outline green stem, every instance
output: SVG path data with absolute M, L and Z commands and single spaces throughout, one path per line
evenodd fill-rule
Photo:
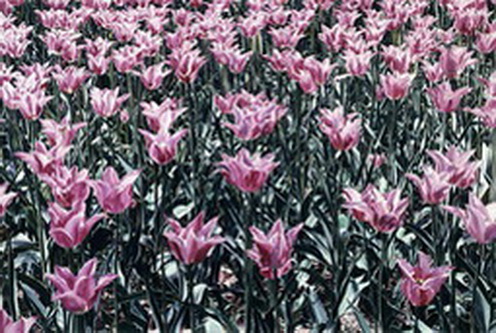
M 188 296 L 189 302 L 188 300 L 189 314 L 189 321 L 190 329 L 192 333 L 196 332 L 195 312 L 194 309 L 194 279 L 193 270 L 191 265 L 186 265 L 187 280 L 188 286 Z

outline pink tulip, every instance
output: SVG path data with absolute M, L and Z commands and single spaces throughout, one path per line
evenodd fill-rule
M 445 282 L 450 272 L 455 268 L 448 266 L 432 267 L 432 260 L 429 256 L 422 252 L 419 252 L 418 266 L 413 266 L 403 259 L 398 259 L 398 265 L 402 274 L 401 287 L 401 291 L 413 306 L 424 306 L 429 304 L 440 290 L 442 286 Z
M 493 242 L 496 238 L 496 203 L 491 203 L 487 205 L 484 205 L 481 200 L 471 193 L 469 195 L 469 203 L 466 205 L 465 210 L 455 207 L 449 206 L 443 206 L 444 209 L 462 219 L 466 230 L 479 244 L 487 244 Z
M 95 224 L 103 218 L 105 217 L 105 214 L 97 214 L 88 219 L 87 219 L 85 214 L 86 206 L 83 202 L 79 202 L 69 210 L 64 209 L 56 203 L 49 203 L 48 213 L 50 217 L 50 236 L 54 239 L 55 243 L 64 248 L 74 248 L 83 242 Z
M 373 52 L 369 51 L 362 52 L 360 53 L 356 53 L 348 50 L 344 52 L 345 67 L 347 71 L 350 75 L 360 77 L 365 75 L 369 71 L 370 67 L 370 61 L 374 54 Z
M 8 207 L 11 203 L 17 196 L 18 194 L 14 192 L 7 192 L 8 184 L 6 183 L 2 183 L 4 184 L 0 184 L 0 217 L 4 216 L 6 212 Z
M 426 61 L 422 61 L 422 67 L 424 74 L 429 82 L 434 83 L 438 82 L 438 81 L 442 80 L 444 73 L 440 63 L 436 63 L 432 64 Z
M 184 264 L 189 265 L 199 263 L 209 256 L 216 246 L 224 242 L 224 238 L 217 236 L 211 236 L 216 226 L 218 218 L 216 217 L 204 224 L 205 213 L 201 211 L 184 229 L 179 222 L 169 217 L 167 221 L 172 230 L 164 232 L 163 236 L 167 239 L 171 252 L 175 258 Z
M 403 98 L 407 95 L 410 85 L 414 78 L 413 74 L 403 73 L 395 73 L 391 74 L 380 75 L 381 88 L 383 92 L 386 97 L 392 100 L 398 100 Z
M 23 161 L 28 164 L 38 177 L 45 176 L 54 174 L 55 170 L 63 164 L 64 157 L 68 153 L 72 146 L 58 146 L 47 149 L 45 145 L 39 141 L 35 143 L 35 150 L 29 153 L 21 152 L 15 153 L 15 156 Z
M 149 103 L 145 102 L 141 102 L 140 105 L 143 115 L 146 117 L 148 125 L 153 132 L 159 132 L 162 127 L 165 127 L 169 128 L 179 116 L 183 114 L 187 109 L 180 107 L 180 101 L 176 99 L 170 98 L 165 98 L 160 105 L 154 102 L 153 101 Z M 167 120 L 168 125 L 166 127 L 164 121 Z
M 207 61 L 201 54 L 200 50 L 194 49 L 183 48 L 173 50 L 171 54 L 169 59 L 169 63 L 175 74 L 177 79 L 185 83 L 190 83 L 196 80 L 198 73 L 201 68 Z
M 431 88 L 430 87 L 427 91 L 433 103 L 437 109 L 439 111 L 447 113 L 451 112 L 456 111 L 461 100 L 464 95 L 468 94 L 472 89 L 468 87 L 464 87 L 454 90 L 453 91 L 449 82 L 445 82 L 435 87 Z
M 410 173 L 406 174 L 406 177 L 414 183 L 418 190 L 423 201 L 428 204 L 438 204 L 445 200 L 450 191 L 451 185 L 449 182 L 450 175 L 446 173 L 441 173 L 436 171 L 430 167 L 424 167 L 424 174 L 422 178 Z
M 343 151 L 351 149 L 355 147 L 359 143 L 361 135 L 361 120 L 359 117 L 358 113 L 352 113 L 345 115 L 342 107 L 337 107 L 333 112 L 328 109 L 321 109 L 320 128 L 323 133 L 327 135 L 334 149 Z
M 52 297 L 53 301 L 61 301 L 63 308 L 71 312 L 79 314 L 85 313 L 91 309 L 97 301 L 102 290 L 116 279 L 118 275 L 112 274 L 107 274 L 102 276 L 98 279 L 95 278 L 96 269 L 98 262 L 95 257 L 85 263 L 76 276 L 66 267 L 55 266 L 55 274 L 46 274 L 46 278 L 53 284 L 56 289 L 55 293 Z
M 40 120 L 42 127 L 42 131 L 48 139 L 51 146 L 69 146 L 79 130 L 85 127 L 87 123 L 79 122 L 81 123 L 70 124 L 69 116 L 67 116 L 59 123 L 51 119 L 44 119 Z
M 413 62 L 412 56 L 409 49 L 403 49 L 400 47 L 392 46 L 384 47 L 382 52 L 382 56 L 385 62 L 388 66 L 391 71 L 396 72 L 403 73 L 407 73 L 410 67 Z
M 401 198 L 401 194 L 399 188 L 386 193 L 381 193 L 374 185 L 368 185 L 362 193 L 360 193 L 353 189 L 349 188 L 344 189 L 343 193 L 346 201 L 343 207 L 349 210 L 357 220 L 367 223 L 379 232 L 390 232 L 395 230 L 403 224 L 404 215 L 408 206 L 408 198 Z
M 19 99 L 16 103 L 16 105 L 19 110 L 24 118 L 28 120 L 35 120 L 39 118 L 42 113 L 45 106 L 53 97 L 51 96 L 45 96 L 45 92 L 42 90 L 37 90 L 31 92 L 19 95 Z
M 444 73 L 445 77 L 451 79 L 456 77 L 460 75 L 465 69 L 467 67 L 477 63 L 477 59 L 471 58 L 473 52 L 464 47 L 455 46 L 448 48 L 443 48 L 439 59 L 440 65 Z
M 113 49 L 111 55 L 112 62 L 115 66 L 116 70 L 120 73 L 128 73 L 132 71 L 134 67 L 138 66 L 142 62 L 140 58 L 140 52 L 141 52 L 140 48 L 136 47 L 132 45 L 127 45 L 118 49 Z
M 111 59 L 107 57 L 101 55 L 93 56 L 89 53 L 87 56 L 88 65 L 88 69 L 93 73 L 97 75 L 104 75 L 107 71 L 111 61 Z
M 148 152 L 152 160 L 156 163 L 160 165 L 164 165 L 172 161 L 176 154 L 177 146 L 180 140 L 187 134 L 188 130 L 186 129 L 180 130 L 173 134 L 170 134 L 167 128 L 166 129 L 159 131 L 157 135 L 144 130 L 138 130 L 144 136 Z
M 440 151 L 431 150 L 426 153 L 431 157 L 435 164 L 435 170 L 439 173 L 446 173 L 449 175 L 448 180 L 451 184 L 460 188 L 466 188 L 472 185 L 477 179 L 479 168 L 481 163 L 479 161 L 473 162 L 469 161 L 472 156 L 475 152 L 475 150 L 465 152 L 457 150 L 453 145 L 448 150 L 446 154 L 443 155 Z
M 121 180 L 113 167 L 109 166 L 104 171 L 102 175 L 101 180 L 91 181 L 90 185 L 96 193 L 95 194 L 100 205 L 107 213 L 118 214 L 124 211 L 135 203 L 133 199 L 133 185 L 139 176 L 141 171 L 139 170 L 134 170 L 125 175 Z
M 75 165 L 70 169 L 62 165 L 58 165 L 52 174 L 40 177 L 51 189 L 52 194 L 57 202 L 64 207 L 73 207 L 77 204 L 86 201 L 90 194 L 89 180 L 88 171 L 85 169 L 79 171 Z
M 57 65 L 54 69 L 52 75 L 58 84 L 59 90 L 68 94 L 71 94 L 79 88 L 79 86 L 91 75 L 83 68 L 78 68 L 74 66 L 69 66 L 63 69 Z
M 268 234 L 264 234 L 261 230 L 253 226 L 250 227 L 250 231 L 253 237 L 253 248 L 247 251 L 247 255 L 256 263 L 262 276 L 269 279 L 274 279 L 282 277 L 289 272 L 292 267 L 291 256 L 293 248 L 293 244 L 304 225 L 301 223 L 285 232 L 282 221 L 279 219 L 274 224 Z
M 482 107 L 478 108 L 468 109 L 468 108 L 465 110 L 471 113 L 480 118 L 483 122 L 485 126 L 492 128 L 496 128 L 496 98 L 492 97 L 490 97 Z
M 107 88 L 101 89 L 93 87 L 90 92 L 91 105 L 96 113 L 102 117 L 111 117 L 116 113 L 121 111 L 120 109 L 122 104 L 128 99 L 130 95 L 126 94 L 119 96 L 119 86 L 113 90 Z
M 29 333 L 32 327 L 36 321 L 36 317 L 25 318 L 21 318 L 17 321 L 14 322 L 10 316 L 8 315 L 6 311 L 0 308 L 0 332 L 7 333 Z
M 234 158 L 224 154 L 222 156 L 223 160 L 218 163 L 219 171 L 225 178 L 228 183 L 235 186 L 240 190 L 244 192 L 255 192 L 259 191 L 266 181 L 269 175 L 280 163 L 273 162 L 274 156 L 273 154 L 268 154 L 262 157 L 258 152 L 250 156 L 249 150 L 242 148 Z
M 253 140 L 265 135 L 270 134 L 274 129 L 277 123 L 287 112 L 287 108 L 279 104 L 274 100 L 270 100 L 261 94 L 256 96 L 243 92 L 233 99 L 238 99 L 239 103 L 235 103 L 228 110 L 234 117 L 234 123 L 223 122 L 222 125 L 232 130 L 235 135 L 242 140 Z M 221 103 L 222 99 L 217 101 Z
M 145 69 L 140 73 L 136 72 L 135 74 L 139 75 L 142 85 L 148 90 L 154 90 L 158 89 L 161 85 L 163 80 L 170 72 L 170 70 L 164 68 L 164 63 L 160 63 L 155 65 L 150 66 Z

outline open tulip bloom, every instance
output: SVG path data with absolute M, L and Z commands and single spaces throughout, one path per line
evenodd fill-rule
M 217 218 L 213 218 L 204 224 L 205 213 L 201 211 L 184 229 L 179 222 L 173 219 L 169 218 L 167 220 L 171 230 L 164 233 L 164 236 L 167 240 L 172 253 L 177 260 L 187 265 L 198 263 L 208 257 L 216 246 L 224 242 L 224 238 L 212 234 L 217 224 Z
M 52 298 L 55 301 L 61 301 L 63 307 L 67 310 L 74 313 L 81 314 L 91 310 L 98 299 L 102 290 L 116 279 L 118 275 L 112 274 L 103 275 L 99 279 L 95 278 L 98 261 L 95 257 L 85 263 L 75 276 L 68 268 L 64 267 L 56 266 L 54 274 L 46 274 L 46 278 L 52 283 L 56 290 Z
M 429 256 L 422 252 L 419 252 L 418 264 L 413 266 L 403 259 L 398 259 L 398 265 L 402 274 L 401 285 L 401 290 L 403 294 L 413 306 L 424 306 L 430 304 L 445 282 L 449 275 L 453 267 L 448 266 L 432 267 L 432 260 Z
M 0 332 L 5 333 L 29 333 L 32 327 L 36 321 L 35 317 L 26 318 L 22 318 L 16 321 L 11 318 L 4 309 L 0 308 Z

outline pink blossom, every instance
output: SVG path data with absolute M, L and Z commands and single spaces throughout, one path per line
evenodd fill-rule
M 466 205 L 465 210 L 451 206 L 443 206 L 444 209 L 460 218 L 464 223 L 466 231 L 480 244 L 487 244 L 493 242 L 496 238 L 496 203 L 491 203 L 487 205 L 484 205 L 481 200 L 471 193 L 469 195 L 469 203 Z
M 36 317 L 22 318 L 14 322 L 12 318 L 9 316 L 5 310 L 0 308 L 0 332 L 9 333 L 29 333 L 32 327 L 36 321 Z
M 69 66 L 63 69 L 57 65 L 52 75 L 58 84 L 59 90 L 68 94 L 71 94 L 79 88 L 79 87 L 90 75 L 84 68 L 80 68 L 73 66 Z
M 205 213 L 201 211 L 184 229 L 179 222 L 169 217 L 167 221 L 172 230 L 164 232 L 164 236 L 167 240 L 171 251 L 175 258 L 184 264 L 189 265 L 198 263 L 204 260 L 208 257 L 216 246 L 224 242 L 224 238 L 217 236 L 211 236 L 217 224 L 218 217 L 213 218 L 204 224 Z
M 253 237 L 253 248 L 247 251 L 247 255 L 256 263 L 262 276 L 269 279 L 274 279 L 282 277 L 290 271 L 292 267 L 291 258 L 294 243 L 299 233 L 304 225 L 301 223 L 285 232 L 282 221 L 280 219 L 275 222 L 268 234 L 264 234 L 261 230 L 253 226 L 250 227 L 250 231 Z
M 223 154 L 222 156 L 223 160 L 218 163 L 219 171 L 225 178 L 228 183 L 235 186 L 240 190 L 244 192 L 258 192 L 267 180 L 269 175 L 279 164 L 278 162 L 274 162 L 274 154 L 269 154 L 262 156 L 258 153 L 251 155 L 248 150 L 243 148 L 233 157 Z
M 446 78 L 450 79 L 455 78 L 461 74 L 465 69 L 467 67 L 477 63 L 477 59 L 471 58 L 473 52 L 468 50 L 466 47 L 457 46 L 453 46 L 449 48 L 442 48 L 440 57 L 439 59 L 440 65 Z
M 462 87 L 453 91 L 450 83 L 446 81 L 439 85 L 435 87 L 427 89 L 427 92 L 438 111 L 445 112 L 447 113 L 456 111 L 461 100 L 464 95 L 468 94 L 472 89 L 468 87 Z
M 35 150 L 29 153 L 23 152 L 19 152 L 15 153 L 16 157 L 27 163 L 36 174 L 37 176 L 41 177 L 50 175 L 54 174 L 56 169 L 62 165 L 65 156 L 71 148 L 71 146 L 57 146 L 47 149 L 43 143 L 39 141 L 35 143 Z
M 120 111 L 121 105 L 128 99 L 130 95 L 126 94 L 119 96 L 119 86 L 113 90 L 107 88 L 101 89 L 93 87 L 90 92 L 90 98 L 92 107 L 95 112 L 102 117 L 109 117 Z
M 436 171 L 430 167 L 424 167 L 424 174 L 422 178 L 410 173 L 406 174 L 406 177 L 414 183 L 418 190 L 423 201 L 428 204 L 438 204 L 445 200 L 450 191 L 451 185 L 449 182 L 450 175 L 446 173 L 441 173 Z
M 93 189 L 100 205 L 107 213 L 117 214 L 121 213 L 134 204 L 133 195 L 133 185 L 139 176 L 140 174 L 140 170 L 134 170 L 125 175 L 121 180 L 113 167 L 109 166 L 104 171 L 100 180 L 95 180 L 90 182 L 90 185 Z
M 68 114 L 59 124 L 55 120 L 49 119 L 41 119 L 40 122 L 42 125 L 42 131 L 48 139 L 51 146 L 69 146 L 79 130 L 85 127 L 87 123 L 79 122 L 81 123 L 70 124 L 70 118 Z
M 118 275 L 112 274 L 103 275 L 98 279 L 95 278 L 96 269 L 98 262 L 95 257 L 85 263 L 76 276 L 67 267 L 55 266 L 55 274 L 46 274 L 46 278 L 53 284 L 56 289 L 55 293 L 52 297 L 53 301 L 61 301 L 63 308 L 71 312 L 79 314 L 85 313 L 91 309 L 97 301 L 102 290 L 116 279 Z
M 196 80 L 199 71 L 203 65 L 208 61 L 202 56 L 200 51 L 196 49 L 175 49 L 170 56 L 169 63 L 175 74 L 177 78 L 181 81 L 185 83 L 190 83 Z
M 361 120 L 359 117 L 358 113 L 351 113 L 347 115 L 344 115 L 344 111 L 342 107 L 338 107 L 333 111 L 325 108 L 321 109 L 320 126 L 321 131 L 329 138 L 330 142 L 334 149 L 344 151 L 354 148 L 359 143 L 361 136 Z
M 464 152 L 459 150 L 454 146 L 448 147 L 447 154 L 442 154 L 440 151 L 432 150 L 427 151 L 427 154 L 431 157 L 435 164 L 435 170 L 439 173 L 446 173 L 449 175 L 448 180 L 452 185 L 462 188 L 466 188 L 472 185 L 477 179 L 479 169 L 480 165 L 480 161 L 470 162 L 470 158 L 475 154 L 475 150 Z
M 18 194 L 14 192 L 7 192 L 8 184 L 6 183 L 2 183 L 4 184 L 0 184 L 0 217 L 4 216 L 6 212 L 8 207 L 17 196 Z
M 170 73 L 170 70 L 164 68 L 164 63 L 158 63 L 158 64 L 150 66 L 144 69 L 141 73 L 135 71 L 135 74 L 139 75 L 142 85 L 148 90 L 155 90 L 159 88 L 162 84 L 163 79 Z
M 152 160 L 157 164 L 164 165 L 172 161 L 176 154 L 178 142 L 187 134 L 188 130 L 186 129 L 180 130 L 173 134 L 170 134 L 168 128 L 163 128 L 165 129 L 161 130 L 156 134 L 154 134 L 144 130 L 138 130 L 144 136 L 148 152 Z
M 370 61 L 374 54 L 373 52 L 369 51 L 358 53 L 348 50 L 346 50 L 344 54 L 345 66 L 347 72 L 353 76 L 363 76 L 369 71 L 370 67 Z
M 361 194 L 352 188 L 344 188 L 343 193 L 346 201 L 343 207 L 349 210 L 357 220 L 367 223 L 379 232 L 390 232 L 395 230 L 402 225 L 408 204 L 408 198 L 401 198 L 401 194 L 399 188 L 386 193 L 381 193 L 374 185 L 368 185 Z
M 83 242 L 95 224 L 103 218 L 105 217 L 105 214 L 97 214 L 88 219 L 87 219 L 85 214 L 86 206 L 83 202 L 80 202 L 68 210 L 63 208 L 56 203 L 49 203 L 48 213 L 50 217 L 50 230 L 49 234 L 58 245 L 64 248 L 74 248 Z
M 447 266 L 443 266 L 432 268 L 432 259 L 427 255 L 420 251 L 419 253 L 418 266 L 413 266 L 403 259 L 398 259 L 398 265 L 402 273 L 401 287 L 401 291 L 413 306 L 424 306 L 429 304 L 440 290 L 442 286 L 445 282 L 449 274 L 453 267 Z
M 410 85 L 413 80 L 414 76 L 412 74 L 404 73 L 394 73 L 390 74 L 385 74 L 380 76 L 381 88 L 386 97 L 392 100 L 398 100 L 403 98 L 407 95 Z
M 80 171 L 75 165 L 70 169 L 62 165 L 57 165 L 53 172 L 48 175 L 42 175 L 40 178 L 50 187 L 52 194 L 57 202 L 64 207 L 70 207 L 85 201 L 89 197 L 90 193 L 88 170 L 84 169 Z

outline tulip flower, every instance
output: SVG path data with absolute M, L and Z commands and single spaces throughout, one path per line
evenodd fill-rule
M 187 110 L 186 108 L 181 108 L 178 100 L 171 98 L 165 98 L 160 105 L 152 101 L 149 103 L 145 102 L 141 102 L 140 105 L 143 114 L 146 118 L 148 125 L 153 132 L 159 132 L 161 128 L 169 128 L 175 121 L 175 120 Z M 167 120 L 167 127 L 164 123 L 164 120 Z
M 21 318 L 17 321 L 14 322 L 10 316 L 8 315 L 6 311 L 0 308 L 0 332 L 7 333 L 29 333 L 29 332 L 36 321 L 36 317 L 25 318 Z
M 161 130 L 159 133 L 155 134 L 140 129 L 139 132 L 144 136 L 148 152 L 152 160 L 156 163 L 160 165 L 164 165 L 170 162 L 175 157 L 178 143 L 187 133 L 189 131 L 186 129 L 180 130 L 173 134 L 169 133 L 168 129 Z
M 475 152 L 475 150 L 465 152 L 457 150 L 453 145 L 448 149 L 447 153 L 443 155 L 440 151 L 430 150 L 426 153 L 431 157 L 435 164 L 435 170 L 439 173 L 449 173 L 449 183 L 460 188 L 466 188 L 472 185 L 477 179 L 479 169 L 481 162 L 478 161 L 474 162 L 470 162 L 470 159 Z
M 418 266 L 413 266 L 403 259 L 398 259 L 398 265 L 402 274 L 401 287 L 401 291 L 413 306 L 424 306 L 429 304 L 440 290 L 442 286 L 448 278 L 449 274 L 453 267 L 448 266 L 432 267 L 432 260 L 429 256 L 422 252 L 419 252 Z
M 464 95 L 468 94 L 472 89 L 468 87 L 464 87 L 454 90 L 453 91 L 449 82 L 445 82 L 437 86 L 429 89 L 427 91 L 431 99 L 437 110 L 443 112 L 447 113 L 451 112 L 456 111 L 461 100 Z
M 102 290 L 116 279 L 118 275 L 112 274 L 103 275 L 98 279 L 95 278 L 96 269 L 98 262 L 95 257 L 85 263 L 76 276 L 68 268 L 57 266 L 55 268 L 55 274 L 46 274 L 46 278 L 53 284 L 56 289 L 55 293 L 52 297 L 52 301 L 61 301 L 63 308 L 71 312 L 78 314 L 82 314 L 88 312 L 95 304 Z
M 90 92 L 91 105 L 92 105 L 94 111 L 99 115 L 103 117 L 109 117 L 120 111 L 121 105 L 128 99 L 130 95 L 126 94 L 119 96 L 119 89 L 118 87 L 113 90 L 105 88 L 106 89 L 100 89 L 96 87 L 93 87 Z
M 487 205 L 484 205 L 481 200 L 471 193 L 469 195 L 469 203 L 466 205 L 465 210 L 455 207 L 449 206 L 443 206 L 444 209 L 462 219 L 466 230 L 479 244 L 487 244 L 496 240 L 496 203 L 491 203 Z
M 177 79 L 185 83 L 190 83 L 196 80 L 199 71 L 203 65 L 208 61 L 202 56 L 200 51 L 196 49 L 176 49 L 171 52 L 169 63 L 175 74 Z
M 401 198 L 401 194 L 399 188 L 386 193 L 381 193 L 374 185 L 368 185 L 362 193 L 360 193 L 353 189 L 349 188 L 344 189 L 343 192 L 346 201 L 343 207 L 349 210 L 357 220 L 367 223 L 379 232 L 390 232 L 395 230 L 403 224 L 403 220 L 408 206 L 408 198 Z
M 424 174 L 422 178 L 410 173 L 406 174 L 406 177 L 414 183 L 418 190 L 423 201 L 428 204 L 438 204 L 445 200 L 450 191 L 451 185 L 449 182 L 450 175 L 444 172 L 438 172 L 430 167 L 424 167 Z
M 253 248 L 247 251 L 247 255 L 256 263 L 262 276 L 269 279 L 274 279 L 279 278 L 287 274 L 292 267 L 291 256 L 293 248 L 293 244 L 304 225 L 301 223 L 285 232 L 282 221 L 279 219 L 274 224 L 268 234 L 265 234 L 259 229 L 251 225 L 249 229 L 253 237 Z
M 189 265 L 201 262 L 208 257 L 216 246 L 224 242 L 224 238 L 217 236 L 211 236 L 216 226 L 218 218 L 217 217 L 213 218 L 204 224 L 205 213 L 201 211 L 185 228 L 181 227 L 180 223 L 172 218 L 168 218 L 167 220 L 172 230 L 164 232 L 164 236 L 167 240 L 172 253 L 175 258 L 184 264 Z
M 134 183 L 140 174 L 140 170 L 134 170 L 130 172 L 121 179 L 119 177 L 114 168 L 109 166 L 104 171 L 100 180 L 90 181 L 90 185 L 96 193 L 95 194 L 100 205 L 107 213 L 117 214 L 121 213 L 134 204 L 132 188 Z
M 8 184 L 4 183 L 0 185 L 0 217 L 4 216 L 6 212 L 8 207 L 18 194 L 14 192 L 7 192 Z
M 64 248 L 74 248 L 83 242 L 95 224 L 105 217 L 105 214 L 97 214 L 88 219 L 87 219 L 85 214 L 86 206 L 84 203 L 80 202 L 67 211 L 56 203 L 49 203 L 48 213 L 50 217 L 50 229 L 49 233 L 55 242 L 55 243 Z
M 52 194 L 57 202 L 64 207 L 70 207 L 75 205 L 78 203 L 83 202 L 89 197 L 90 193 L 88 170 L 84 169 L 80 171 L 75 165 L 70 169 L 62 165 L 60 166 L 56 166 L 53 173 L 49 175 L 42 175 L 40 178 L 50 187 Z
M 86 126 L 86 123 L 81 122 L 81 123 L 70 124 L 69 116 L 67 116 L 59 123 L 51 119 L 41 119 L 40 122 L 42 126 L 42 131 L 48 139 L 51 146 L 60 146 L 58 145 L 66 146 L 70 145 L 77 133 L 80 129 Z
M 141 73 L 135 71 L 134 73 L 139 76 L 142 84 L 148 90 L 154 90 L 158 89 L 161 85 L 163 80 L 171 71 L 167 69 L 164 69 L 164 62 L 154 65 L 150 66 L 144 69 Z
M 473 52 L 468 50 L 466 47 L 456 46 L 448 48 L 442 48 L 440 57 L 439 59 L 440 65 L 446 78 L 450 79 L 455 78 L 461 74 L 465 69 L 467 67 L 476 63 L 477 63 L 477 59 L 471 58 Z
M 52 74 L 58 85 L 60 91 L 71 94 L 79 88 L 79 86 L 91 75 L 83 68 L 78 68 L 74 66 L 69 66 L 63 69 L 57 65 L 54 72 Z
M 247 149 L 241 149 L 234 158 L 224 154 L 222 156 L 223 160 L 218 163 L 219 171 L 225 178 L 228 183 L 235 186 L 240 190 L 244 192 L 255 192 L 259 191 L 266 181 L 270 173 L 277 167 L 279 163 L 273 162 L 274 156 L 273 154 L 268 154 L 262 157 L 258 153 L 251 155 Z
M 53 174 L 57 168 L 63 164 L 64 157 L 68 153 L 72 146 L 58 146 L 47 149 L 45 145 L 38 141 L 35 144 L 35 150 L 29 153 L 21 152 L 15 153 L 15 156 L 20 159 L 27 163 L 36 174 L 37 176 L 41 177 Z
M 361 120 L 359 117 L 358 113 L 351 113 L 347 115 L 344 115 L 344 111 L 342 107 L 337 107 L 333 112 L 328 109 L 321 109 L 320 126 L 321 131 L 329 138 L 330 142 L 334 149 L 343 151 L 351 149 L 355 147 L 359 143 L 361 135 Z
M 392 100 L 398 100 L 404 98 L 407 94 L 411 83 L 414 77 L 412 74 L 404 73 L 395 73 L 391 74 L 380 75 L 381 89 L 386 97 Z
M 265 135 L 270 134 L 274 129 L 277 123 L 287 112 L 287 108 L 281 105 L 277 104 L 275 100 L 270 100 L 260 94 L 256 97 L 250 94 L 246 96 L 233 97 L 239 100 L 230 108 L 229 113 L 234 116 L 234 123 L 223 122 L 222 125 L 232 130 L 235 135 L 242 140 L 253 140 Z M 240 94 L 248 94 L 244 92 Z
M 484 125 L 490 128 L 496 128 L 496 97 L 490 97 L 482 107 L 478 108 L 468 109 L 464 109 L 473 114 L 482 120 Z

